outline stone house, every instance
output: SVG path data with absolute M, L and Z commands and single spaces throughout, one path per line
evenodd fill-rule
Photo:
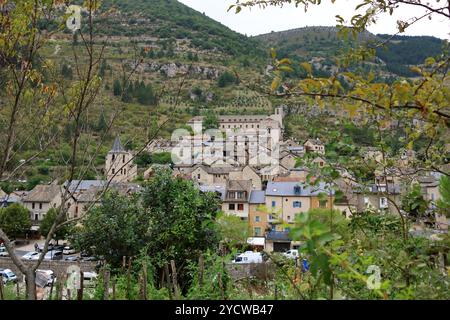
M 306 152 L 313 152 L 318 154 L 325 155 L 325 145 L 318 139 L 307 139 L 309 140 L 305 141 L 304 146 Z
M 222 204 L 222 211 L 226 214 L 231 215 L 235 215 L 239 217 L 243 220 L 247 220 L 249 216 L 249 202 L 251 190 L 251 181 L 245 180 L 228 180 L 226 186 L 226 195 L 224 200 Z
M 60 207 L 62 203 L 62 190 L 61 186 L 57 185 L 37 185 L 34 189 L 29 192 L 22 200 L 24 207 L 30 211 L 30 216 L 33 224 L 38 224 L 44 217 L 47 212 L 51 209 Z
M 395 214 L 398 214 L 399 212 L 396 206 L 400 207 L 401 201 L 401 192 L 400 185 L 395 184 L 381 185 L 372 184 L 372 185 L 365 187 L 360 187 L 355 190 L 357 197 L 357 212 L 362 212 L 368 209 L 379 211 L 383 211 Z
M 227 181 L 232 180 L 246 180 L 251 181 L 252 189 L 261 190 L 262 186 L 261 179 L 259 175 L 254 169 L 249 166 L 241 167 L 212 167 L 200 165 L 191 173 L 191 178 L 200 184 L 205 185 L 226 185 Z
M 320 201 L 319 196 L 320 194 L 324 194 L 328 195 L 330 192 L 330 186 L 322 182 L 318 186 L 314 187 L 309 185 L 296 182 L 269 182 L 266 191 L 266 206 L 273 215 L 277 216 L 277 220 L 287 223 L 293 223 L 296 217 L 299 213 L 306 212 L 314 208 L 327 208 L 331 206 L 334 201 L 334 191 L 331 189 L 331 201 Z

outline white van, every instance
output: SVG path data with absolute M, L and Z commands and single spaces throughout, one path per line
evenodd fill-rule
M 291 249 L 293 250 L 289 250 L 282 254 L 286 257 L 292 259 L 297 259 L 299 258 L 299 254 L 297 249 Z
M 262 263 L 263 261 L 263 257 L 261 253 L 259 252 L 247 251 L 247 252 L 240 254 L 233 260 L 232 259 L 232 263 L 239 264 L 258 263 Z

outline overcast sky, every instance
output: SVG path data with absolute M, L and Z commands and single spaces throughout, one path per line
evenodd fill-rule
M 238 14 L 227 10 L 231 4 L 236 2 L 232 0 L 178 0 L 198 11 L 202 12 L 232 29 L 243 34 L 254 35 L 308 26 L 332 26 L 336 25 L 336 20 L 335 16 L 339 14 L 347 19 L 351 17 L 357 4 L 361 3 L 361 0 L 337 0 L 335 4 L 331 4 L 331 0 L 324 0 L 320 6 L 311 7 L 306 14 L 302 8 L 296 8 L 293 6 L 287 6 L 283 8 L 267 8 L 263 10 L 258 8 L 248 9 L 244 9 Z M 450 39 L 450 20 L 436 16 L 430 21 L 425 19 L 407 29 L 406 35 L 430 35 L 445 39 Z M 410 6 L 403 7 L 392 17 L 388 16 L 379 20 L 376 25 L 369 27 L 369 31 L 376 33 L 385 33 L 392 34 L 396 32 L 396 21 L 400 19 L 406 19 L 423 14 L 425 12 L 418 8 L 409 8 Z M 436 0 L 430 0 L 429 3 L 435 3 Z

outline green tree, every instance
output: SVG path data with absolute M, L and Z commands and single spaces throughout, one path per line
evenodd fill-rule
M 156 100 L 152 85 L 150 84 L 146 85 L 142 83 L 135 89 L 136 93 L 137 100 L 140 104 L 149 106 L 151 105 L 155 105 Z
M 191 181 L 173 177 L 170 170 L 158 170 L 153 178 L 144 188 L 142 195 L 142 203 L 150 222 L 147 230 L 150 240 L 147 244 L 148 253 L 153 263 L 160 268 L 166 263 L 175 260 L 177 267 L 198 261 L 198 257 L 201 252 L 205 252 L 209 249 L 216 249 L 218 242 L 218 237 L 214 220 L 217 214 L 219 203 L 215 194 L 203 193 L 196 188 Z M 190 277 L 186 269 L 179 268 L 180 282 L 182 287 L 189 281 Z
M 151 162 L 155 164 L 171 164 L 172 162 L 172 157 L 171 153 L 167 152 L 162 152 L 158 153 L 155 153 L 151 155 Z
M 65 221 L 55 221 L 58 217 L 58 213 L 56 209 L 55 208 L 51 208 L 45 215 L 41 222 L 40 221 L 40 226 L 39 230 L 42 235 L 48 235 L 53 224 L 56 222 L 59 224 L 63 223 Z M 58 244 L 59 239 L 60 240 L 66 240 L 71 231 L 71 226 L 68 224 L 66 224 L 62 226 L 58 228 L 57 228 L 52 237 L 52 239 L 56 240 Z
M 437 205 L 439 209 L 442 213 L 448 217 L 450 217 L 450 177 L 443 175 L 440 179 L 439 190 L 441 195 L 441 199 L 438 200 Z
M 14 204 L 6 208 L 0 209 L 0 227 L 7 235 L 9 237 L 15 238 L 19 236 L 24 235 L 30 229 L 31 225 L 30 213 L 27 209 L 22 206 L 18 204 Z
M 219 126 L 219 120 L 217 116 L 213 112 L 209 112 L 206 116 L 203 121 L 203 130 L 213 129 L 217 129 Z
M 406 211 L 410 216 L 417 220 L 418 219 L 423 218 L 428 207 L 428 203 L 424 198 L 420 185 L 416 183 L 412 187 L 408 194 L 405 195 L 402 200 L 402 209 Z
M 113 92 L 115 96 L 121 96 L 122 94 L 122 87 L 120 81 L 121 80 L 115 79 L 114 81 L 113 88 Z
M 234 74 L 227 71 L 220 75 L 217 81 L 218 86 L 223 88 L 232 84 L 236 84 L 237 83 L 237 79 Z
M 66 64 L 63 64 L 61 71 L 61 73 L 64 77 L 68 79 L 72 79 L 73 77 L 73 72 L 71 67 Z
M 104 112 L 101 112 L 100 116 L 99 117 L 98 121 L 95 128 L 97 132 L 106 132 L 107 128 L 108 130 L 108 125 L 106 120 Z
M 241 218 L 234 215 L 228 215 L 221 212 L 217 218 L 218 230 L 221 238 L 224 244 L 229 248 L 241 246 L 247 244 L 247 239 L 249 235 L 249 230 L 248 221 L 242 220 Z
M 81 250 L 96 256 L 102 256 L 111 266 L 116 267 L 120 266 L 123 256 L 130 257 L 137 255 L 151 240 L 151 235 L 148 231 L 150 220 L 150 216 L 147 211 L 142 208 L 137 197 L 131 198 L 120 195 L 116 192 L 109 192 L 103 198 L 100 205 L 93 208 L 91 210 L 83 222 L 83 226 L 77 231 L 74 237 L 74 245 Z

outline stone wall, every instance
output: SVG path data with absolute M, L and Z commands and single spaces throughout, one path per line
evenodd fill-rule
M 39 267 L 39 269 L 44 270 L 52 270 L 55 274 L 56 278 L 62 274 L 67 271 L 68 267 L 73 266 L 79 266 L 82 272 L 91 272 L 96 270 L 97 262 L 80 262 L 58 261 L 43 261 Z M 7 269 L 11 269 L 19 278 L 22 274 L 20 271 L 14 264 L 10 258 L 0 258 L 0 268 Z M 36 261 L 23 261 L 25 265 L 32 265 Z
M 268 280 L 273 278 L 274 273 L 275 269 L 273 263 L 264 262 L 266 263 L 235 264 L 226 264 L 226 268 L 230 276 L 235 280 L 237 280 L 250 277 L 254 277 L 261 280 Z

